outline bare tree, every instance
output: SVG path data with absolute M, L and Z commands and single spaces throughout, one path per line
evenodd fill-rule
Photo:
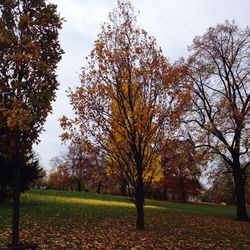
M 245 221 L 249 220 L 246 209 L 245 190 L 247 168 L 250 166 L 249 154 L 250 118 L 250 28 L 241 29 L 233 22 L 226 21 L 224 24 L 220 24 L 213 28 L 209 28 L 207 32 L 201 37 L 196 37 L 190 50 L 192 53 L 188 60 L 189 71 L 188 76 L 188 80 L 192 82 L 193 106 L 187 120 L 193 127 L 192 134 L 198 141 L 197 147 L 206 147 L 213 154 L 217 155 L 225 161 L 234 178 L 235 187 L 235 191 L 237 199 L 237 219 Z

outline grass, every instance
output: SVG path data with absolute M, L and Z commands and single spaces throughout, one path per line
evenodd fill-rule
M 146 201 L 145 210 L 146 230 L 141 232 L 134 229 L 136 214 L 134 206 L 128 199 L 122 197 L 84 192 L 71 192 L 47 190 L 32 190 L 22 195 L 21 218 L 21 241 L 36 241 L 39 245 L 41 249 L 133 249 L 211 249 L 250 249 L 250 223 L 239 222 L 234 219 L 235 213 L 235 208 L 230 206 L 192 204 L 185 204 L 169 202 L 153 201 L 152 200 Z M 10 233 L 11 204 L 7 203 L 0 206 L 0 247 L 5 245 L 9 239 Z

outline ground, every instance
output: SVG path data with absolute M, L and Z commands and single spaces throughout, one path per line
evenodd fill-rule
M 101 194 L 68 192 L 45 190 L 32 190 L 22 196 L 21 223 L 21 242 L 35 242 L 39 244 L 39 249 L 57 250 L 64 249 L 181 249 L 250 249 L 250 223 L 236 221 L 234 218 L 235 214 L 235 208 L 227 206 L 170 203 L 172 202 L 146 201 L 145 212 L 146 230 L 142 231 L 135 230 L 135 207 L 125 198 Z M 0 206 L 0 249 L 6 245 L 9 240 L 10 232 L 11 204 L 7 203 Z

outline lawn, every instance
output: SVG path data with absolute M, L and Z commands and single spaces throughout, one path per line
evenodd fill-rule
M 235 213 L 235 208 L 226 206 L 191 204 L 185 204 L 168 202 L 150 201 L 146 201 L 145 212 L 146 230 L 142 231 L 135 230 L 135 221 L 136 215 L 134 205 L 129 202 L 126 198 L 102 194 L 69 192 L 45 190 L 32 190 L 22 195 L 21 222 L 21 240 L 27 242 L 35 242 L 39 244 L 39 249 L 54 249 L 58 250 L 63 249 L 250 249 L 250 223 L 239 222 L 234 219 Z M 7 203 L 0 206 L 0 248 L 4 246 L 9 241 L 10 229 L 11 204 Z

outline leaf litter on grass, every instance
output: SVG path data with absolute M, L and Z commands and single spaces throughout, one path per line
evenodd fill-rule
M 117 197 L 97 195 L 60 192 L 40 191 L 36 194 L 37 190 L 23 196 L 23 202 L 21 214 L 21 230 L 20 238 L 22 242 L 35 242 L 39 244 L 39 249 L 45 250 L 78 249 L 162 249 L 250 249 L 250 223 L 238 222 L 231 217 L 221 216 L 212 216 L 210 212 L 214 209 L 216 215 L 217 208 L 200 206 L 196 205 L 185 206 L 180 204 L 153 202 L 146 206 L 145 211 L 146 230 L 142 231 L 135 230 L 135 223 L 136 217 L 135 208 L 125 200 Z M 4 216 L 0 215 L 5 225 L 1 225 L 0 230 L 0 248 L 6 245 L 10 238 L 10 220 L 6 217 L 10 217 L 11 206 L 4 207 Z M 184 213 L 189 207 L 193 209 L 192 212 L 188 211 Z M 203 210 L 212 210 L 206 214 Z M 106 204 L 113 201 L 112 206 Z
M 78 218 L 78 220 L 51 218 L 47 221 L 42 222 L 30 221 L 26 216 L 21 232 L 21 240 L 25 242 L 33 241 L 39 243 L 39 249 L 56 249 L 54 250 L 63 249 L 249 249 L 250 243 L 250 227 L 249 223 L 235 221 L 230 218 L 226 218 L 185 214 L 169 214 L 165 212 L 157 213 L 150 211 L 148 216 L 146 212 L 146 225 L 147 229 L 143 231 L 136 231 L 134 225 L 134 218 L 121 219 L 107 219 L 97 222 L 85 222 Z M 0 237 L 0 242 L 5 242 L 10 233 L 9 229 L 5 232 L 1 232 Z

